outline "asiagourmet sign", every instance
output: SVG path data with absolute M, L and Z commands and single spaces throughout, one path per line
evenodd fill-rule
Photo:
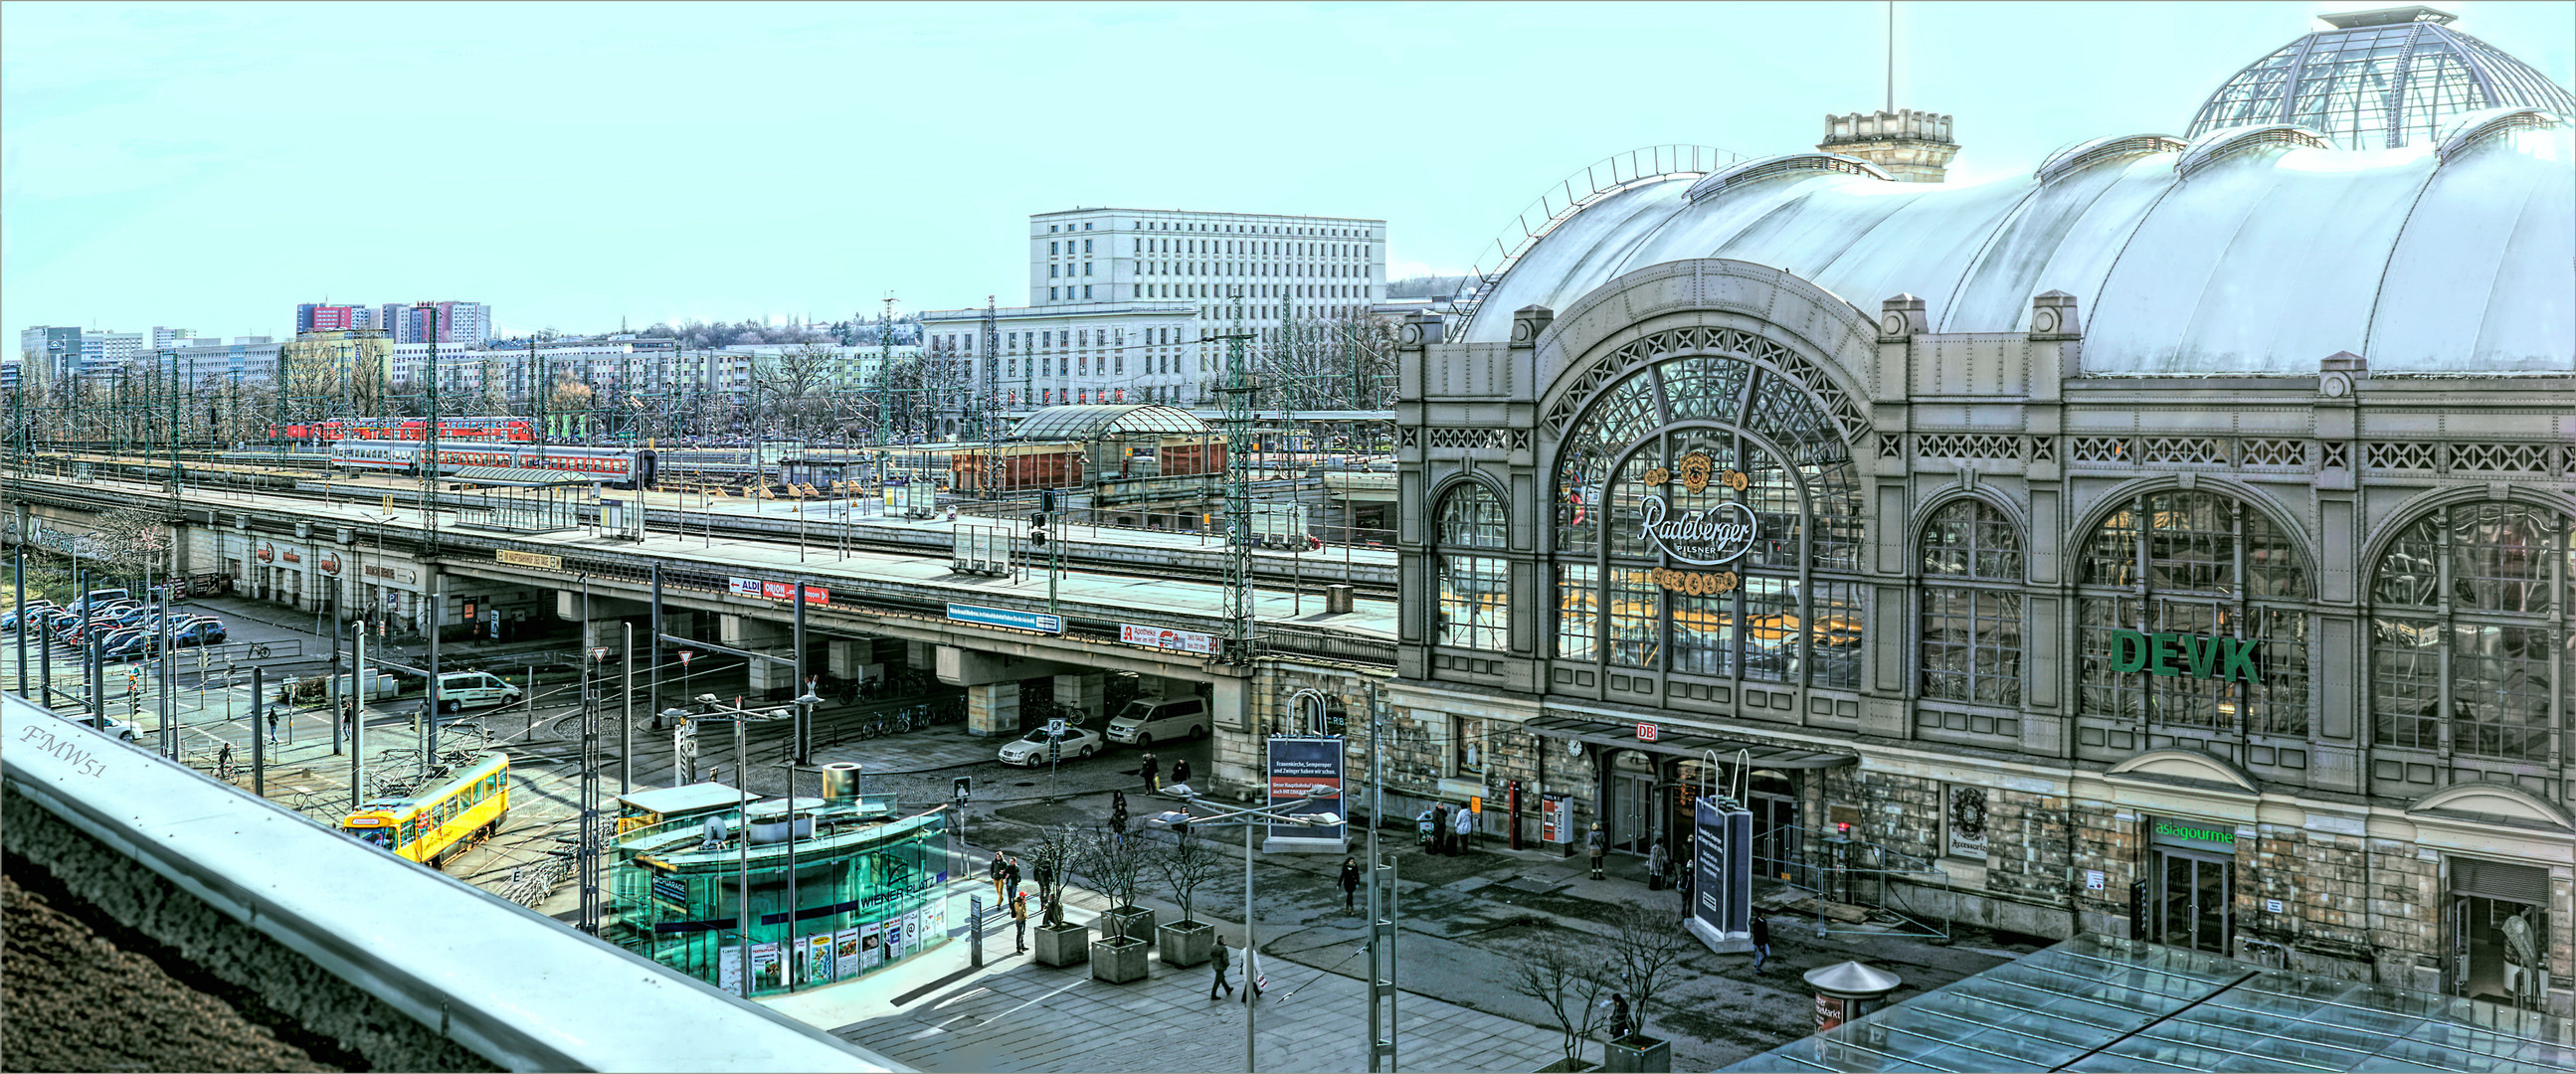
M 2190 677 L 2223 681 L 2257 683 L 2261 682 L 2259 656 L 2261 641 L 2174 633 L 2148 633 L 2131 630 L 2118 630 L 2113 632 L 2113 666 L 2116 671 L 2126 673 L 2143 671 L 2154 675 Z

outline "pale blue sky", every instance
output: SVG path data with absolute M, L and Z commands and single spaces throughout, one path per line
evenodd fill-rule
M 591 330 L 660 319 L 872 313 L 890 288 L 904 309 L 1024 302 L 1027 214 L 1105 205 L 1384 217 L 1396 273 L 1464 268 L 1539 193 L 1600 157 L 1655 143 L 1702 143 L 1753 156 L 1811 147 L 1827 113 L 1879 106 L 1884 44 L 1880 3 L 1299 5 L 331 4 L 144 6 L 10 2 L 0 14 L 0 325 L 190 326 L 208 334 L 288 334 L 296 301 L 483 300 L 505 329 Z M 2205 94 L 2241 66 L 2309 30 L 2313 13 L 2374 3 L 1902 3 L 1897 103 L 1957 115 L 1958 175 L 2007 176 L 2081 137 L 2183 129 Z M 2569 85 L 2576 54 L 2576 4 L 2466 0 L 2458 25 Z

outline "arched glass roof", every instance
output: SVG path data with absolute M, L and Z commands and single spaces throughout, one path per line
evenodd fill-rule
M 1036 410 L 1020 422 L 1013 435 L 1021 440 L 1089 440 L 1107 436 L 1183 434 L 1204 434 L 1209 430 L 1204 421 L 1186 411 L 1167 406 L 1148 404 L 1096 404 L 1055 406 Z
M 2576 97 L 2517 59 L 2448 26 L 2454 15 L 2421 5 L 2319 16 L 2332 27 L 2300 38 L 2239 71 L 2205 101 L 2186 134 L 2189 138 L 2226 127 L 2290 124 L 2317 130 L 2343 149 L 2396 148 L 2430 140 L 2447 120 L 2467 112 L 2510 106 L 2538 107 L 2565 117 L 2576 117 Z

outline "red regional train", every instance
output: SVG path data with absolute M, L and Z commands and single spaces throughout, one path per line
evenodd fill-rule
M 492 444 L 441 444 L 436 454 L 442 474 L 465 466 L 571 471 L 594 475 L 605 483 L 622 486 L 650 486 L 655 480 L 659 453 L 652 449 L 632 449 Z M 337 444 L 331 457 L 335 468 L 364 471 L 393 471 L 417 476 L 426 445 L 416 441 L 383 441 L 364 443 L 345 440 Z
M 269 439 L 333 444 L 347 439 L 420 441 L 426 437 L 427 420 L 420 417 L 392 417 L 384 418 L 350 418 L 269 426 Z M 511 416 L 459 416 L 439 419 L 440 439 L 482 443 L 533 443 L 536 439 L 533 419 Z

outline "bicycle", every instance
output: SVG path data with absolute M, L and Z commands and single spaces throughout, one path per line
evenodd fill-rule
M 264 643 L 250 643 L 245 651 L 249 659 L 266 659 L 270 657 L 270 650 L 268 645 Z

